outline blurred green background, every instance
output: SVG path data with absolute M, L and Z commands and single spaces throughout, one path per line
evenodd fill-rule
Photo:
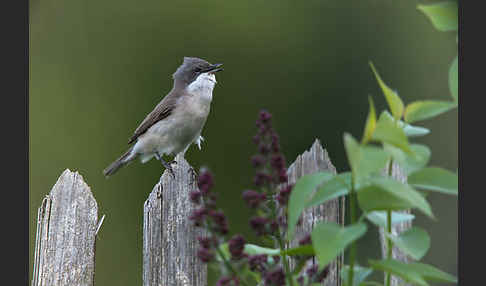
M 249 159 L 256 150 L 250 139 L 256 131 L 254 123 L 259 110 L 266 107 L 274 116 L 274 125 L 281 137 L 281 143 L 288 165 L 319 137 L 339 172 L 348 170 L 342 140 L 343 132 L 349 132 L 360 139 L 368 109 L 367 95 L 372 95 L 379 111 L 387 105 L 367 63 L 372 60 L 385 81 L 400 94 L 406 103 L 419 99 L 450 99 L 448 84 L 448 68 L 457 51 L 456 34 L 436 31 L 424 15 L 415 8 L 417 4 L 431 1 L 348 0 L 266 1 L 170 1 L 86 0 L 80 1 L 30 0 L 30 195 L 29 200 L 31 273 L 37 208 L 64 169 L 78 170 L 90 186 L 99 205 L 99 214 L 107 216 L 98 238 L 96 250 L 96 285 L 142 285 L 142 237 L 143 203 L 161 175 L 160 163 L 153 160 L 144 165 L 133 163 L 108 180 L 103 177 L 102 170 L 128 148 L 126 142 L 141 121 L 172 87 L 171 75 L 182 62 L 183 56 L 197 56 L 212 62 L 224 62 L 226 71 L 219 73 L 210 115 L 203 133 L 206 140 L 201 152 L 193 145 L 185 156 L 195 168 L 206 165 L 214 172 L 219 203 L 229 217 L 231 234 L 242 231 L 253 243 L 255 238 L 249 228 L 246 218 L 250 212 L 241 200 L 241 192 L 251 186 L 253 172 Z M 418 214 L 414 223 L 427 229 L 432 239 L 432 246 L 424 261 L 457 276 L 457 197 L 432 194 L 428 197 L 438 221 L 433 221 Z M 431 134 L 416 141 L 430 146 L 432 150 L 431 164 L 455 171 L 458 165 L 458 113 L 454 110 L 422 124 L 432 130 Z M 377 233 L 374 228 L 361 242 L 359 263 L 366 264 L 366 256 L 379 257 Z

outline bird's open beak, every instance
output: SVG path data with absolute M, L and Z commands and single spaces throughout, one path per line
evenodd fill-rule
M 221 71 L 224 69 L 220 66 L 224 65 L 222 63 L 218 63 L 213 65 L 207 70 L 207 72 L 214 73 L 219 72 L 217 71 Z

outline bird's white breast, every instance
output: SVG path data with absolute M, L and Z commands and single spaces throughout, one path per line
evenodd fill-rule
M 200 99 L 205 99 L 211 101 L 212 97 L 212 92 L 216 83 L 217 83 L 216 79 L 214 74 L 210 73 L 204 73 L 200 75 L 193 82 L 187 86 L 187 91 L 191 94 L 192 94 L 202 98 Z

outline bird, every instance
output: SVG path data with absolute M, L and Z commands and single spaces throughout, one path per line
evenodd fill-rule
M 128 141 L 129 145 L 134 143 L 127 151 L 102 171 L 107 178 L 129 163 L 138 158 L 144 164 L 154 157 L 175 177 L 171 166 L 175 161 L 168 163 L 161 156 L 168 155 L 177 155 L 181 153 L 183 158 L 190 145 L 195 144 L 201 150 L 201 144 L 204 139 L 201 134 L 210 111 L 214 88 L 217 83 L 215 73 L 223 70 L 222 63 L 212 64 L 205 60 L 195 57 L 184 57 L 183 62 L 172 75 L 173 81 L 173 86 L 169 93 L 165 96 L 145 118 L 136 129 Z

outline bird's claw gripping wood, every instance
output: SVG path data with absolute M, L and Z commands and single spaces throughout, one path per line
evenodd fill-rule
M 195 180 L 196 179 L 198 178 L 198 175 L 194 168 L 190 167 L 188 171 L 188 173 L 192 173 L 192 174 Z
M 170 164 L 166 162 L 163 159 L 157 151 L 155 154 L 156 157 L 162 164 L 171 174 L 173 178 L 175 178 L 175 174 L 171 166 L 171 164 L 178 163 L 175 160 L 171 161 Z

